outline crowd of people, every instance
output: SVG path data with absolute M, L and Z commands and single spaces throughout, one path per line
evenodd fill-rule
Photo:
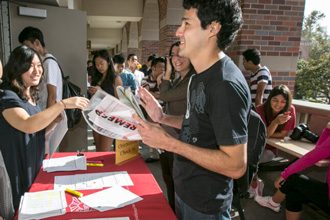
M 173 43 L 169 49 L 169 55 L 162 57 L 152 53 L 148 58 L 148 64 L 141 65 L 136 54 L 130 54 L 125 58 L 122 54 L 110 55 L 108 50 L 99 50 L 94 52 L 92 60 L 88 62 L 88 98 L 92 97 L 99 89 L 117 98 L 116 86 L 123 86 L 128 88 L 139 97 L 147 120 L 134 115 L 142 141 L 141 145 L 147 148 L 150 155 L 146 158 L 147 163 L 160 160 L 163 177 L 166 184 L 168 202 L 179 219 L 187 220 L 202 219 L 230 219 L 231 204 L 233 195 L 233 179 L 240 178 L 246 171 L 247 159 L 248 122 L 251 108 L 254 108 L 261 117 L 267 129 L 267 137 L 284 138 L 293 130 L 296 124 L 296 114 L 290 90 L 286 85 L 273 86 L 271 71 L 261 64 L 261 52 L 254 48 L 243 51 L 243 66 L 250 74 L 250 86 L 241 71 L 225 52 L 235 38 L 242 25 L 242 13 L 238 2 L 233 0 L 213 1 L 199 1 L 183 0 L 184 12 L 182 21 L 175 34 L 179 41 Z M 83 97 L 73 97 L 62 100 L 62 77 L 56 58 L 47 51 L 41 30 L 34 27 L 25 27 L 19 35 L 18 40 L 22 45 L 14 48 L 4 68 L 0 89 L 0 152 L 10 180 L 13 206 L 17 210 L 22 195 L 27 192 L 40 168 L 52 135 L 46 136 L 47 130 L 51 130 L 55 122 L 66 123 L 64 110 L 76 108 L 84 109 L 90 101 Z M 279 190 L 272 196 L 262 197 L 263 183 L 255 173 L 249 191 L 256 202 L 275 211 L 279 211 L 281 202 L 286 200 L 286 218 L 290 220 L 299 219 L 303 203 L 312 202 L 330 214 L 330 175 L 328 170 L 328 183 L 322 183 L 298 173 L 321 160 L 330 158 L 330 121 L 313 150 L 286 168 L 275 182 L 275 187 Z M 97 151 L 111 151 L 114 140 L 93 131 L 94 142 Z M 269 162 L 277 156 L 276 149 L 267 145 L 259 162 Z M 0 62 L 0 79 L 2 74 L 2 68 Z

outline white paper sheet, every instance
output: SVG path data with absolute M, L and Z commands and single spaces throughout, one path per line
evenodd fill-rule
M 62 120 L 55 124 L 54 127 L 45 134 L 45 153 L 48 154 L 50 159 L 52 155 L 57 149 L 65 135 L 68 130 L 67 123 L 67 117 L 65 112 L 64 110 L 61 114 L 62 116 Z
M 101 212 L 114 209 L 123 207 L 134 203 L 143 200 L 142 198 L 135 194 L 125 189 L 118 185 L 116 185 L 112 187 L 80 198 L 78 199 L 88 206 L 97 210 Z
M 83 170 L 87 170 L 86 159 L 86 157 L 84 156 L 66 156 L 68 157 L 55 158 L 47 159 L 43 160 L 43 170 L 48 172 L 63 171 Z
M 106 187 L 110 187 L 115 185 L 128 186 L 132 186 L 133 183 L 127 171 L 120 171 L 116 172 L 93 173 L 87 174 L 81 174 L 61 176 L 55 176 L 54 185 L 54 189 L 60 189 L 64 190 L 68 188 L 75 190 L 98 189 Z

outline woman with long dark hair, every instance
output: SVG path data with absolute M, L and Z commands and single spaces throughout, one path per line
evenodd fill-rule
M 186 110 L 187 100 L 187 89 L 190 77 L 195 71 L 188 58 L 183 57 L 179 56 L 179 47 L 180 43 L 179 41 L 172 44 L 169 51 L 169 55 L 166 59 L 167 64 L 165 73 L 162 79 L 159 87 L 160 93 L 160 97 L 159 99 L 165 102 L 165 113 L 173 115 L 184 115 Z M 167 188 L 167 195 L 169 203 L 173 210 L 175 210 L 174 184 L 172 175 L 173 171 L 173 152 L 166 152 L 160 153 L 160 159 L 162 171 L 163 178 Z M 173 136 L 178 138 L 180 130 L 170 127 L 162 125 L 166 130 Z
M 273 88 L 268 98 L 265 103 L 257 107 L 256 111 L 259 113 L 267 128 L 267 138 L 283 138 L 288 136 L 289 132 L 293 130 L 295 126 L 296 120 L 296 112 L 294 107 L 292 104 L 292 95 L 288 87 L 284 85 L 280 85 Z M 261 162 L 266 162 L 272 159 L 276 154 L 276 149 L 272 147 L 267 145 Z
M 35 178 L 42 164 L 45 152 L 45 130 L 58 116 L 64 109 L 85 108 L 88 104 L 88 99 L 81 97 L 73 97 L 62 100 L 42 111 L 37 104 L 38 96 L 38 87 L 43 75 L 43 68 L 41 60 L 38 54 L 31 48 L 24 46 L 19 46 L 13 50 L 7 63 L 4 68 L 3 81 L 0 92 L 0 138 L 1 142 L 0 147 L 11 183 L 14 207 L 18 208 L 21 196 L 28 190 Z
M 95 70 L 93 77 L 92 76 L 91 86 L 88 90 L 89 95 L 94 95 L 97 90 L 101 89 L 113 96 L 117 97 L 116 86 L 122 86 L 122 81 L 120 77 L 116 75 L 114 69 L 112 61 L 109 52 L 106 50 L 99 50 L 94 53 L 93 62 Z M 102 135 L 94 131 L 93 130 L 93 135 L 96 147 L 96 151 L 109 151 L 112 145 L 113 139 Z
M 292 104 L 292 95 L 289 89 L 286 85 L 280 85 L 273 88 L 268 97 L 266 102 L 256 108 L 256 110 L 261 117 L 267 128 L 267 138 L 283 138 L 288 136 L 289 132 L 293 130 L 295 126 L 296 122 L 296 112 L 294 107 Z M 251 184 L 249 191 L 250 197 L 261 196 L 264 186 L 263 182 L 255 175 Z M 268 162 L 275 158 L 277 154 L 277 149 L 271 146 L 266 145 L 262 156 L 259 162 Z

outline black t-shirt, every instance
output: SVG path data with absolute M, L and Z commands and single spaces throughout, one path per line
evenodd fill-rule
M 15 93 L 9 90 L 0 91 L 0 141 L 1 139 L 0 147 L 11 183 L 14 206 L 17 208 L 20 202 L 20 198 L 29 188 L 33 182 L 41 166 L 45 151 L 45 135 L 44 130 L 35 133 L 29 134 L 20 131 L 11 126 L 4 118 L 2 112 L 7 109 L 16 107 L 24 109 L 29 115 L 33 115 L 39 112 L 40 108 L 37 106 L 32 105 L 28 102 L 22 99 Z
M 187 104 L 187 111 L 183 123 L 180 135 L 180 140 L 187 143 L 203 148 L 214 149 L 219 149 L 219 145 L 233 145 L 247 143 L 247 124 L 251 102 L 249 88 L 243 75 L 236 65 L 226 56 L 205 71 L 192 77 L 189 88 L 189 100 Z M 232 197 L 232 189 L 233 183 L 231 178 L 216 173 L 203 168 L 189 160 L 176 154 L 175 156 L 173 173 L 176 192 L 180 198 L 192 208 L 203 213 L 212 214 L 228 209 L 231 203 Z

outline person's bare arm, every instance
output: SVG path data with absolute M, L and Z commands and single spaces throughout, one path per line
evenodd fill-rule
M 259 83 L 258 82 L 256 93 L 255 102 L 255 106 L 258 106 L 262 104 L 263 102 L 263 98 L 265 89 L 267 85 L 267 83 L 263 82 Z
M 172 142 L 170 145 L 174 150 L 173 152 L 185 157 L 191 160 L 197 164 L 207 169 L 220 174 L 236 179 L 240 177 L 245 173 L 247 162 L 247 145 L 243 144 L 226 146 L 219 146 L 219 150 L 212 150 L 198 147 L 180 142 L 181 143 L 176 143 Z
M 119 98 L 118 97 L 117 90 L 116 88 L 119 86 L 122 86 L 123 84 L 120 76 L 116 76 L 114 86 L 114 91 L 115 97 Z
M 283 138 L 287 136 L 288 136 L 289 132 L 289 130 L 283 130 L 279 132 L 274 132 L 273 135 L 269 136 L 272 138 Z
M 13 127 L 25 133 L 31 134 L 41 130 L 45 128 L 65 109 L 70 109 L 77 108 L 84 109 L 88 104 L 88 99 L 81 97 L 73 97 L 61 101 L 55 104 L 48 108 L 43 111 L 31 116 L 22 108 L 18 107 L 10 108 L 3 111 L 2 113 L 6 121 Z
M 185 116 L 181 115 L 171 115 L 163 114 L 163 116 L 160 122 L 159 120 L 159 124 L 160 123 L 174 128 L 181 129 L 183 120 L 183 118 Z
M 47 90 L 48 94 L 47 103 L 47 107 L 49 107 L 55 104 L 56 104 L 57 95 L 56 91 L 57 93 L 57 87 L 53 85 L 49 84 L 47 84 Z
M 209 149 L 203 148 L 188 144 L 174 138 L 166 132 L 157 124 L 152 123 L 144 121 L 135 115 L 135 118 L 139 123 L 137 127 L 140 134 L 144 143 L 151 147 L 163 149 L 167 151 L 173 152 L 180 155 L 209 170 L 232 178 L 238 178 L 242 176 L 245 172 L 247 163 L 247 144 L 241 144 L 226 146 L 219 146 L 219 149 Z

